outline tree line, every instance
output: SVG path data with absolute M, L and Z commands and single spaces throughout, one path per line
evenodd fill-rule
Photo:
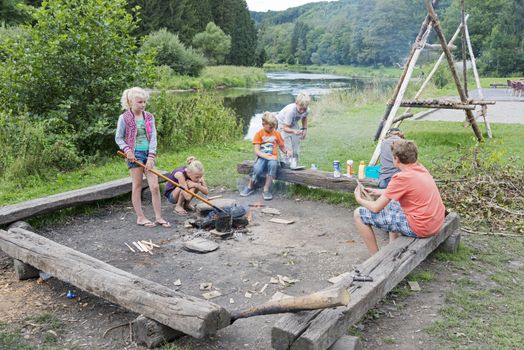
M 315 3 L 278 12 L 252 13 L 259 31 L 259 50 L 264 50 L 269 62 L 297 64 L 319 64 L 373 66 L 387 66 L 402 65 L 405 58 L 427 12 L 423 0 L 341 0 L 332 2 Z M 522 0 L 466 0 L 466 12 L 470 14 L 469 27 L 472 42 L 481 68 L 484 73 L 499 75 L 516 74 L 524 74 L 524 4 Z M 460 20 L 460 0 L 439 1 L 437 11 L 448 39 L 456 29 Z M 429 41 L 436 42 L 434 36 Z
M 125 7 L 129 13 L 135 15 L 138 19 L 137 27 L 133 33 L 136 37 L 141 38 L 149 34 L 163 29 L 177 36 L 181 43 L 187 48 L 191 48 L 194 44 L 193 40 L 197 34 L 206 32 L 206 28 L 212 38 L 206 41 L 216 43 L 216 28 L 207 28 L 211 22 L 230 38 L 230 44 L 225 46 L 229 48 L 221 63 L 249 66 L 255 65 L 259 54 L 256 50 L 257 46 L 257 33 L 254 22 L 250 16 L 245 0 L 128 0 Z M 0 6 L 0 24 L 7 26 L 17 25 L 31 20 L 27 6 L 38 8 L 41 4 L 42 0 L 3 0 Z M 215 55 L 211 59 L 211 63 L 215 63 Z M 199 38 L 201 44 L 207 39 Z M 201 51 L 209 50 L 209 45 Z

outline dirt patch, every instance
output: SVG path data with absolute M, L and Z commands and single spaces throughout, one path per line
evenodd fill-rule
M 294 224 L 288 225 L 268 222 L 274 216 L 262 213 L 259 208 L 251 208 L 252 220 L 247 232 L 236 234 L 233 239 L 218 241 L 220 247 L 217 251 L 202 255 L 182 250 L 183 242 L 198 236 L 209 237 L 207 232 L 184 228 L 185 217 L 179 217 L 172 212 L 172 206 L 164 204 L 165 217 L 174 224 L 173 228 L 145 228 L 136 225 L 132 208 L 127 205 L 117 205 L 101 208 L 91 215 L 71 218 L 67 223 L 46 228 L 38 233 L 53 240 L 127 271 L 190 295 L 201 297 L 200 283 L 210 282 L 222 295 L 211 300 L 229 310 L 242 309 L 265 302 L 277 291 L 292 295 L 306 294 L 327 287 L 329 278 L 352 269 L 353 266 L 367 259 L 368 255 L 354 226 L 350 209 L 323 203 L 291 199 L 277 195 L 273 201 L 263 203 L 259 194 L 244 199 L 233 193 L 221 193 L 224 197 L 236 199 L 239 204 L 262 203 L 281 211 L 279 218 L 295 220 Z M 6 301 L 2 308 L 11 308 L 9 313 L 1 313 L 0 321 L 24 329 L 23 333 L 30 342 L 39 334 L 37 330 L 25 331 L 26 317 L 43 312 L 52 312 L 63 322 L 59 340 L 62 344 L 86 348 L 99 347 L 105 349 L 137 347 L 129 342 L 129 330 L 127 326 L 116 328 L 103 337 L 104 332 L 111 327 L 130 322 L 136 315 L 81 291 L 76 299 L 66 299 L 66 292 L 73 287 L 54 279 L 38 286 L 34 280 L 18 282 L 9 267 L 5 266 L 0 279 L 0 300 Z M 281 316 L 273 315 L 240 320 L 207 339 L 201 340 L 188 338 L 177 341 L 179 345 L 190 344 L 191 349 L 270 349 L 270 329 Z M 123 243 L 150 239 L 162 247 L 153 249 L 154 255 L 131 252 Z M 299 281 L 291 284 L 270 283 L 271 277 L 285 276 Z M 147 204 L 145 213 L 151 217 L 151 207 Z M 246 292 L 252 293 L 252 298 L 245 298 Z M 180 278 L 181 286 L 174 284 Z

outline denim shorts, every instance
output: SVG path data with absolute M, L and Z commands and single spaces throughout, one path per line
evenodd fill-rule
M 145 165 L 147 161 L 148 157 L 148 152 L 146 151 L 137 151 L 135 150 L 134 154 L 137 161 Z M 127 163 L 128 169 L 136 168 L 140 167 L 140 166 L 134 163 L 128 161 Z
M 278 167 L 278 160 L 269 160 L 264 158 L 258 157 L 253 166 L 252 176 L 252 180 L 256 182 L 257 179 L 262 177 L 266 175 L 266 174 L 274 178 L 275 178 L 277 173 Z
M 403 235 L 410 237 L 417 237 L 414 231 L 410 227 L 406 217 L 398 201 L 394 201 L 392 200 L 384 209 L 377 213 L 372 212 L 366 208 L 362 207 L 359 208 L 359 213 L 361 220 L 364 224 L 373 226 L 389 232 L 401 233 Z
M 378 188 L 381 189 L 386 189 L 388 185 L 391 180 L 391 177 L 379 181 Z

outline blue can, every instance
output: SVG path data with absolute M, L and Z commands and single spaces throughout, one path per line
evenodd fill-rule
M 76 298 L 76 294 L 75 291 L 69 290 L 68 291 L 66 297 L 70 299 L 72 299 Z
M 333 160 L 334 177 L 339 177 L 341 176 L 340 161 L 336 160 L 334 162 Z

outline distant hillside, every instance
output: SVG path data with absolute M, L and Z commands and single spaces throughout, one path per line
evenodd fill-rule
M 375 66 L 379 65 L 390 66 L 402 64 L 418 32 L 426 13 L 424 0 L 338 0 L 340 1 L 312 3 L 283 11 L 250 12 L 258 28 L 258 50 L 264 49 L 268 61 L 274 63 L 325 64 L 334 64 Z M 475 50 L 480 59 L 480 64 L 484 71 L 499 74 L 524 71 L 524 7 L 521 0 L 466 0 L 466 12 L 471 13 L 470 32 Z M 439 0 L 438 13 L 447 37 L 455 30 L 460 18 L 459 0 Z M 511 49 L 515 54 L 499 54 L 502 50 L 507 53 Z

